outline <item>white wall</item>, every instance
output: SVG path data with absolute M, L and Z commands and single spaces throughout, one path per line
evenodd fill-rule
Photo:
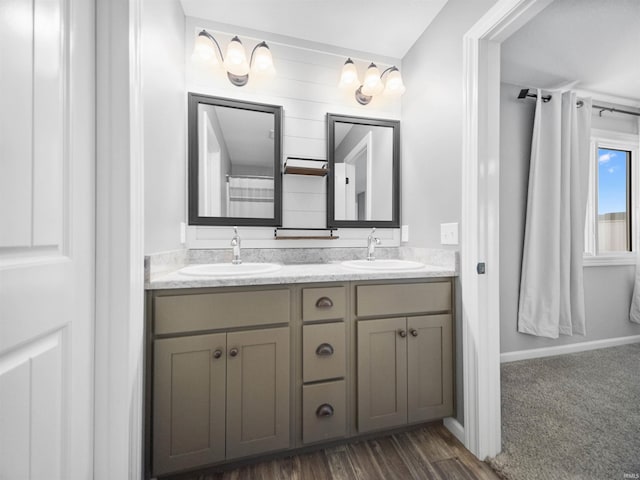
M 403 59 L 403 77 L 407 90 L 402 99 L 402 180 L 401 223 L 410 225 L 410 246 L 440 248 L 440 223 L 459 222 L 461 213 L 461 187 L 463 62 L 462 55 L 462 37 L 478 19 L 494 4 L 496 0 L 449 0 L 435 19 Z
M 556 340 L 519 333 L 517 329 L 517 316 L 528 182 L 528 173 L 535 102 L 516 100 L 521 87 L 503 83 L 501 87 L 500 202 L 500 269 L 501 349 L 502 353 L 634 335 L 640 335 L 640 326 L 630 323 L 628 319 L 635 271 L 635 266 L 594 266 L 584 268 L 587 336 L 561 336 Z M 597 114 L 593 117 L 599 128 L 610 129 L 619 127 L 623 130 L 629 129 L 629 119 L 612 118 L 609 122 L 603 118 L 596 120 Z
M 186 105 L 184 63 L 184 15 L 181 7 L 177 1 L 163 1 L 143 0 L 142 53 L 144 109 L 145 201 L 145 254 L 181 248 L 180 237 L 180 222 L 185 222 L 186 200 L 185 192 L 186 180 L 185 170 L 186 148 Z

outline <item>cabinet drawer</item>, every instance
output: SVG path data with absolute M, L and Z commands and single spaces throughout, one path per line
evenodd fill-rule
M 346 436 L 346 393 L 344 380 L 325 383 L 303 386 L 303 410 L 302 414 L 303 428 L 303 444 L 311 443 Z
M 451 285 L 449 281 L 443 282 L 400 284 L 372 285 L 360 285 L 356 287 L 356 316 L 381 316 L 451 311 Z
M 326 288 L 304 288 L 302 294 L 302 316 L 304 321 L 339 319 L 345 318 L 346 296 L 344 287 L 328 287 Z
M 345 376 L 345 326 L 343 322 L 329 324 L 307 325 L 303 326 L 303 381 L 307 382 L 341 377 Z
M 290 295 L 288 289 L 275 290 L 213 293 L 167 296 L 159 296 L 154 299 L 155 334 L 162 334 L 210 330 L 214 329 L 271 324 L 276 323 L 288 323 L 290 314 Z

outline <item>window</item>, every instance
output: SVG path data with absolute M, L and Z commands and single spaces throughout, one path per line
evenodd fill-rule
M 597 150 L 598 167 L 597 192 L 597 223 L 596 227 L 597 237 L 596 249 L 597 253 L 612 252 L 627 252 L 632 250 L 631 235 L 631 166 L 630 162 L 631 156 L 631 151 L 603 147 L 599 146 Z
M 594 129 L 592 133 L 591 150 L 591 160 L 589 194 L 585 232 L 585 256 L 618 258 L 638 249 L 638 236 L 634 230 L 638 229 L 636 210 L 640 205 L 638 151 L 639 135 L 603 131 Z

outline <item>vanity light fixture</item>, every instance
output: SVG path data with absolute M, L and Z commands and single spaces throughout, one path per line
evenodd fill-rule
M 203 29 L 195 38 L 192 60 L 197 63 L 208 63 L 214 66 L 223 65 L 229 80 L 233 85 L 240 87 L 246 85 L 249 79 L 249 74 L 260 74 L 275 75 L 275 70 L 271 53 L 267 43 L 263 41 L 254 46 L 248 62 L 244 47 L 238 36 L 234 36 L 227 47 L 226 56 L 222 54 L 222 50 L 216 39 L 210 33 Z
M 365 74 L 364 81 L 360 82 L 354 62 L 349 57 L 345 63 L 342 70 L 339 86 L 341 88 L 355 88 L 355 99 L 362 105 L 366 105 L 370 103 L 374 95 L 401 96 L 406 90 L 399 69 L 395 66 L 390 67 L 380 73 L 378 67 L 372 62 L 369 66 Z

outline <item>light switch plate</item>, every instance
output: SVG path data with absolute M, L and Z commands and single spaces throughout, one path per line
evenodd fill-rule
M 409 226 L 407 225 L 402 225 L 401 228 L 401 242 L 408 242 L 409 240 Z
M 441 224 L 441 245 L 458 245 L 458 222 L 454 223 L 445 223 Z

